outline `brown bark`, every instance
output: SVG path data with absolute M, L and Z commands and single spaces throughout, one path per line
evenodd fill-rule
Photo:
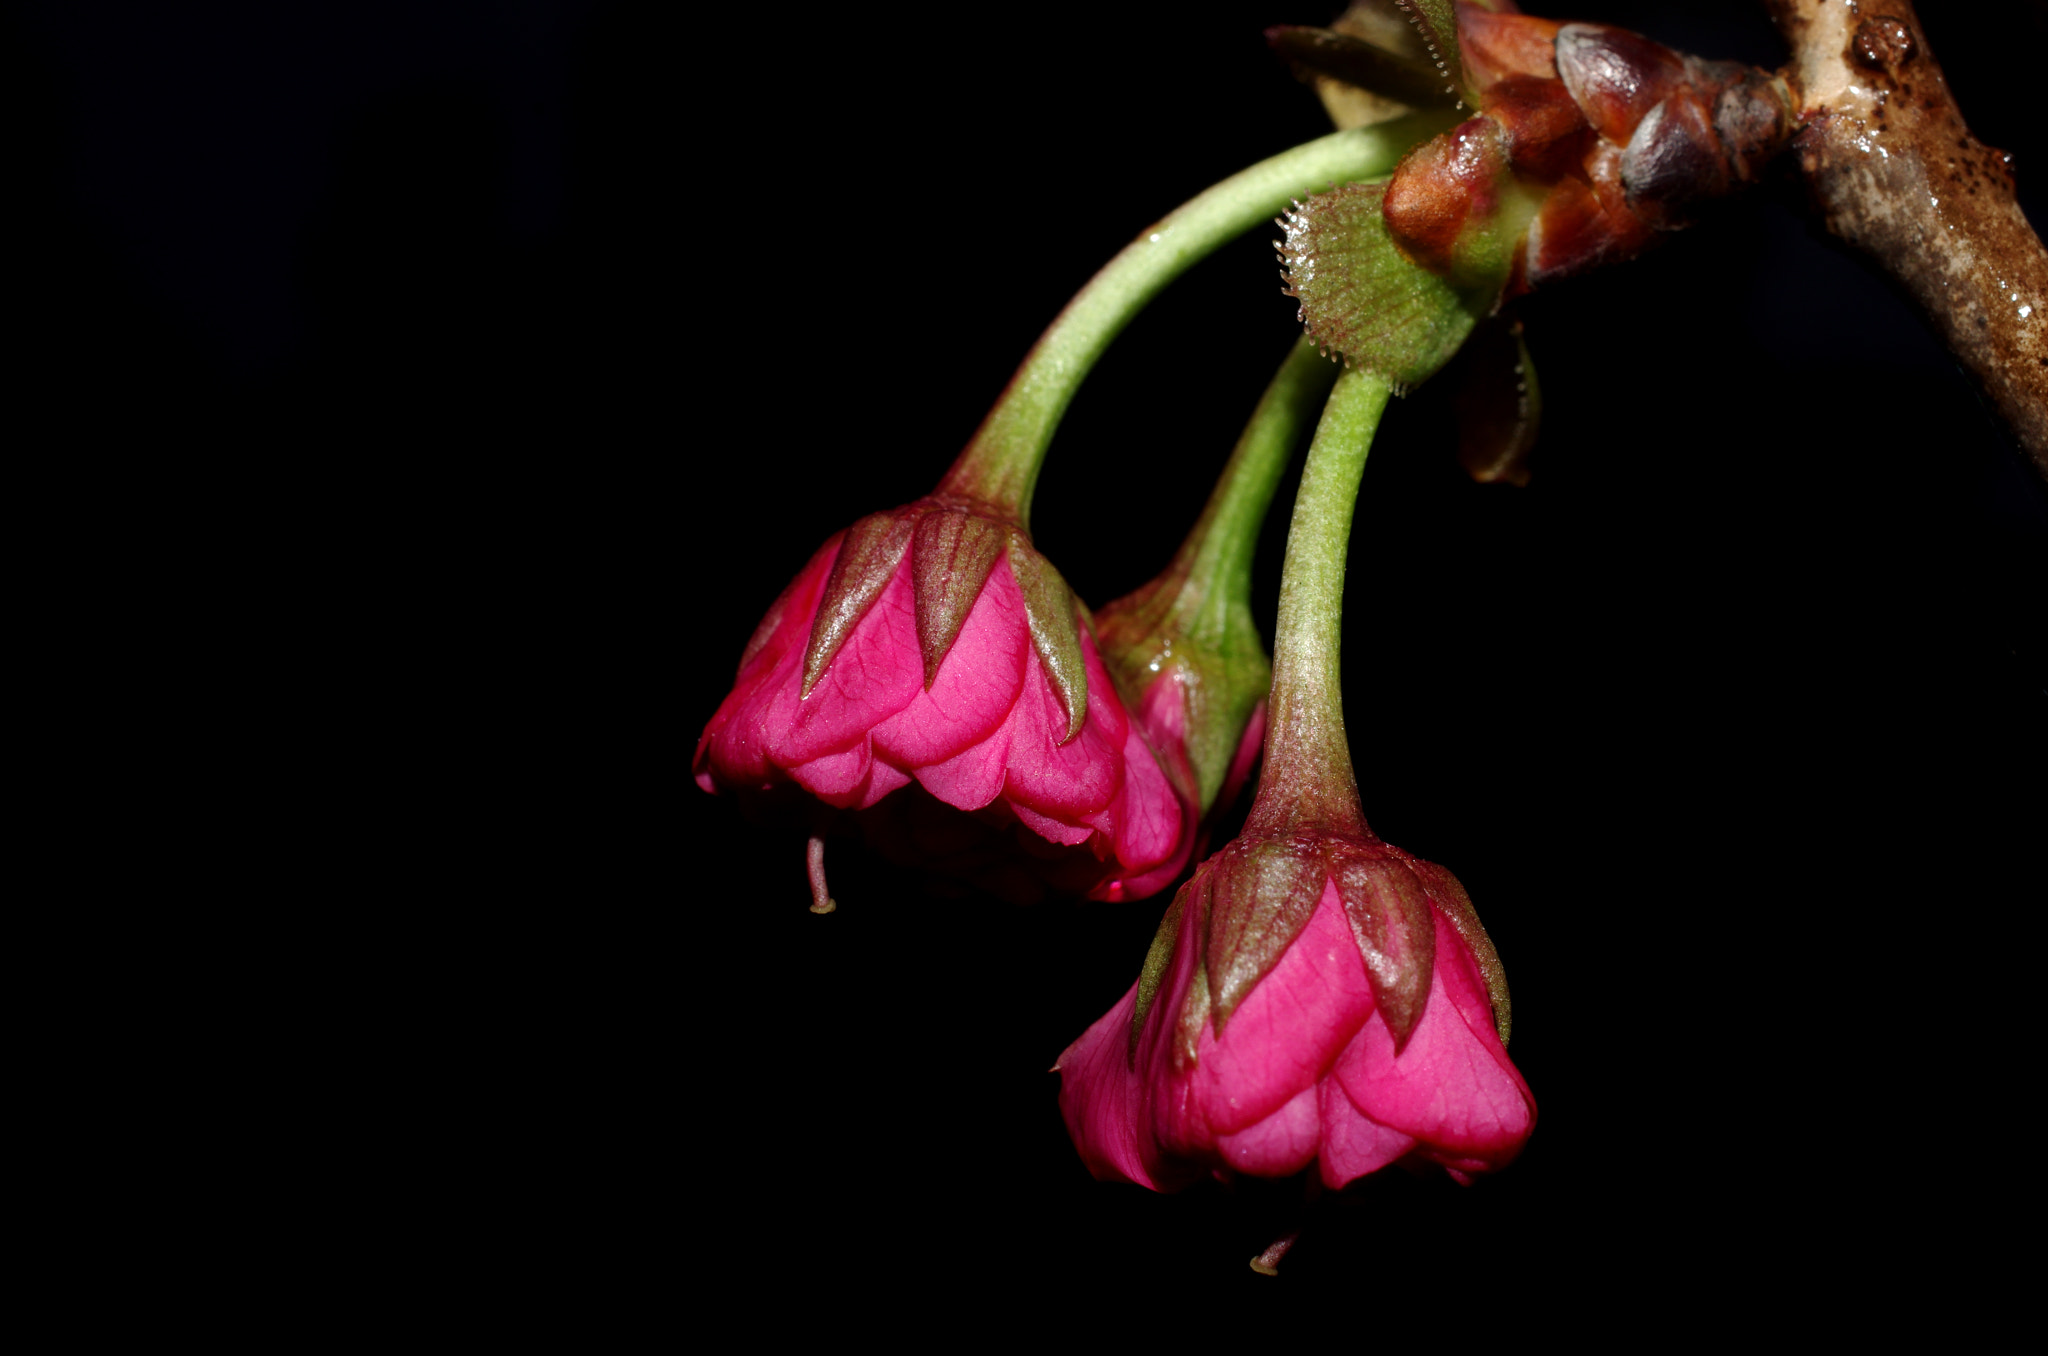
M 2048 255 L 2016 203 L 2009 156 L 1978 141 L 1969 132 L 1908 0 L 1767 0 L 1774 19 L 1793 50 L 1786 74 L 1798 98 L 1803 127 L 1793 144 L 1807 183 L 1829 231 L 1868 256 L 1918 302 L 1948 347 L 1981 384 L 2043 476 L 2048 478 Z

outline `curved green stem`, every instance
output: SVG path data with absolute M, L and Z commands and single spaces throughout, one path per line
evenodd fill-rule
M 1180 663 L 1186 710 L 1186 750 L 1202 808 L 1215 804 L 1253 713 L 1269 692 L 1272 673 L 1251 609 L 1252 560 L 1271 499 L 1300 435 L 1339 372 L 1306 337 L 1298 342 L 1261 398 L 1199 518 L 1166 570 L 1143 586 L 1097 611 L 1096 623 L 1103 656 L 1134 703 L 1166 665 Z
M 1392 389 L 1384 376 L 1352 368 L 1339 377 L 1317 427 L 1294 506 L 1285 559 L 1274 647 L 1274 680 L 1269 700 L 1264 772 L 1246 830 L 1274 834 L 1307 827 L 1366 833 L 1344 726 L 1339 663 L 1345 561 L 1357 493 L 1370 444 Z
M 1199 518 L 1175 557 L 1169 571 L 1186 579 L 1180 595 L 1193 610 L 1190 631 L 1220 639 L 1234 610 L 1250 606 L 1252 559 L 1271 500 L 1301 430 L 1316 402 L 1328 393 L 1339 369 L 1320 353 L 1315 340 L 1299 339 L 1261 398 Z
M 940 496 L 977 501 L 1028 527 L 1030 502 L 1040 466 L 1056 427 L 1082 380 L 1115 336 L 1166 284 L 1224 243 L 1274 216 L 1296 199 L 1343 183 L 1385 175 L 1412 144 L 1448 126 L 1454 115 L 1432 112 L 1331 134 L 1269 158 L 1209 188 L 1142 233 L 1082 288 L 1039 339 L 986 419 L 937 488 Z

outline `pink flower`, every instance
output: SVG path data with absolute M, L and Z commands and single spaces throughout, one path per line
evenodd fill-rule
M 1138 983 L 1059 1058 L 1062 1110 L 1072 1137 L 1094 1176 L 1170 1191 L 1207 1170 L 1285 1177 L 1315 1164 L 1324 1184 L 1335 1188 L 1403 1158 L 1439 1163 L 1461 1180 L 1503 1166 L 1517 1154 L 1535 1124 L 1534 1099 L 1505 1052 L 1506 995 L 1497 960 L 1462 888 L 1450 873 L 1370 837 L 1249 834 L 1205 862 L 1175 898 Z
M 866 809 L 914 780 L 940 801 L 988 820 L 1020 824 L 1044 843 L 1066 848 L 1065 876 L 1074 879 L 1077 854 L 1093 861 L 1079 876 L 1097 898 L 1125 898 L 1156 892 L 1178 875 L 1192 846 L 1192 822 L 1122 705 L 1102 663 L 1086 616 L 1055 569 L 1033 549 L 1023 528 L 983 506 L 937 497 L 863 519 L 825 545 L 773 605 L 743 653 L 736 685 L 704 730 L 693 763 L 703 789 L 765 789 L 786 779 L 842 809 Z

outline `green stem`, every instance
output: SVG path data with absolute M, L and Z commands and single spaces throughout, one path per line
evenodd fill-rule
M 979 502 L 1027 527 L 1034 484 L 1053 433 L 1080 383 L 1115 336 L 1169 282 L 1218 247 L 1280 212 L 1296 199 L 1344 183 L 1388 174 L 1408 147 L 1449 125 L 1453 115 L 1433 112 L 1334 133 L 1269 158 L 1211 187 L 1139 235 L 1078 292 L 1031 350 L 999 400 L 937 489 L 938 496 Z
M 1247 823 L 1247 832 L 1278 833 L 1303 828 L 1366 833 L 1344 726 L 1339 666 L 1345 562 L 1356 498 L 1370 443 L 1392 390 L 1384 376 L 1350 368 L 1339 378 L 1318 424 L 1295 502 L 1285 558 L 1274 646 L 1274 672 L 1260 790 Z
M 1252 557 L 1273 495 L 1313 404 L 1328 393 L 1339 369 L 1305 336 L 1298 341 L 1261 398 L 1197 522 L 1179 550 L 1168 572 L 1183 579 L 1179 602 L 1191 609 L 1189 630 L 1205 637 L 1221 638 L 1234 609 L 1250 607 Z

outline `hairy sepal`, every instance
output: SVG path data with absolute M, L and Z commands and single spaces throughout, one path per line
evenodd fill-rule
M 931 685 L 982 591 L 991 570 L 1004 553 L 1011 529 L 989 519 L 959 509 L 941 509 L 923 514 L 915 524 L 912 558 L 916 624 L 927 690 Z
M 1130 1023 L 1127 1059 L 1134 1068 L 1142 1028 L 1172 967 L 1184 917 L 1190 906 L 1197 917 L 1201 916 L 1208 889 L 1206 875 L 1199 875 L 1182 886 L 1164 915 L 1146 956 L 1138 983 L 1137 994 Z
M 1228 849 L 1229 857 L 1214 871 L 1205 963 L 1215 1031 L 1219 1038 L 1236 1007 L 1271 970 L 1307 925 L 1322 896 L 1329 875 L 1321 854 L 1284 839 Z
M 1269 28 L 1264 35 L 1276 53 L 1301 67 L 1416 108 L 1453 107 L 1459 100 L 1432 64 L 1424 64 L 1396 54 L 1365 39 L 1330 29 L 1292 25 Z
M 1060 573 L 1014 529 L 1008 536 L 1008 558 L 1021 590 L 1034 648 L 1062 703 L 1068 724 L 1060 743 L 1071 741 L 1082 729 L 1087 715 L 1088 679 L 1079 635 L 1076 600 Z
M 1423 1014 L 1432 984 L 1435 928 L 1428 893 L 1423 883 L 1403 860 L 1367 849 L 1339 845 L 1331 850 L 1331 871 L 1355 942 L 1361 954 L 1377 1007 L 1392 1036 L 1396 1052 L 1402 1051 Z
M 1449 920 L 1470 949 L 1486 983 L 1498 1035 L 1504 1048 L 1508 1043 L 1511 1031 L 1511 1008 L 1505 972 L 1496 950 L 1463 886 L 1449 870 L 1437 864 L 1417 859 L 1409 864 L 1426 888 L 1431 901 Z
M 1471 89 L 1461 63 L 1454 0 L 1395 0 L 1406 14 L 1420 35 L 1438 74 L 1443 79 L 1448 95 L 1467 98 L 1476 106 L 1477 94 Z
M 1512 251 L 1502 251 L 1498 276 L 1454 281 L 1415 264 L 1395 246 L 1382 212 L 1386 185 L 1360 182 L 1314 196 L 1280 219 L 1285 234 L 1280 249 L 1288 283 L 1286 292 L 1300 301 L 1299 318 L 1309 336 L 1348 364 L 1376 372 L 1401 389 L 1412 388 L 1440 369 L 1457 351 L 1478 319 L 1491 312 L 1505 284 Z
M 800 696 L 807 697 L 845 641 L 894 574 L 911 542 L 913 527 L 911 520 L 886 512 L 863 517 L 846 530 L 812 624 L 806 651 Z

